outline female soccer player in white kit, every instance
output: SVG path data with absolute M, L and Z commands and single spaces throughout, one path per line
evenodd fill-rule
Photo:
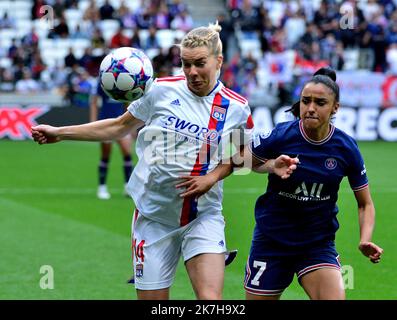
M 169 289 L 173 282 L 178 262 L 182 254 L 197 299 L 222 299 L 226 248 L 222 210 L 222 182 L 217 183 L 205 194 L 198 198 L 182 198 L 175 187 L 179 177 L 203 175 L 220 165 L 221 155 L 219 148 L 222 139 L 231 134 L 233 130 L 241 130 L 247 138 L 250 134 L 253 124 L 247 100 L 227 88 L 217 79 L 223 62 L 222 45 L 219 36 L 220 27 L 216 24 L 208 27 L 200 27 L 192 30 L 182 39 L 181 54 L 184 76 L 180 76 L 156 79 L 151 88 L 142 98 L 132 103 L 125 114 L 115 119 L 108 119 L 83 125 L 55 128 L 44 124 L 32 128 L 32 136 L 39 144 L 57 142 L 63 140 L 84 140 L 99 141 L 119 138 L 126 134 L 141 120 L 146 124 L 138 136 L 136 146 L 139 160 L 128 183 L 128 190 L 135 202 L 136 208 L 133 220 L 133 242 L 135 282 L 138 299 L 169 299 Z M 279 175 L 292 171 L 286 162 Z M 248 139 L 241 139 L 247 143 Z

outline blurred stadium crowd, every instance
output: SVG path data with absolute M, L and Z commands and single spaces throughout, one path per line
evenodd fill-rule
M 329 65 L 338 70 L 366 70 L 397 75 L 397 0 L 278 0 L 218 0 L 224 4 L 224 11 L 214 13 L 222 27 L 221 37 L 225 47 L 225 61 L 221 78 L 227 86 L 246 96 L 252 101 L 266 101 L 269 106 L 278 106 L 290 103 L 294 97 L 294 88 L 299 77 L 323 65 Z M 179 48 L 173 44 L 179 42 L 184 33 L 197 26 L 194 16 L 194 6 L 182 0 L 127 0 L 121 1 L 95 0 L 1 0 L 0 5 L 0 91 L 21 93 L 44 91 L 57 92 L 72 102 L 75 95 L 87 95 L 98 72 L 100 62 L 109 49 L 125 46 L 131 46 L 143 49 L 152 60 L 157 77 L 180 72 Z

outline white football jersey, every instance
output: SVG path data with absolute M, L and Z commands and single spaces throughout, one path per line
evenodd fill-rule
M 139 132 L 136 143 L 136 151 L 138 158 L 138 162 L 128 183 L 127 189 L 132 197 L 139 212 L 146 217 L 165 224 L 175 226 L 184 226 L 201 214 L 221 214 L 222 208 L 222 182 L 218 182 L 205 194 L 198 198 L 182 198 L 178 195 L 183 191 L 174 187 L 181 182 L 180 176 L 187 175 L 203 175 L 214 169 L 222 158 L 226 145 L 230 140 L 231 133 L 237 131 L 240 141 L 239 145 L 248 143 L 253 124 L 249 106 L 244 98 L 227 88 L 219 81 L 209 95 L 202 97 L 196 95 L 189 90 L 184 76 L 178 76 L 156 79 L 151 88 L 142 98 L 134 102 L 128 107 L 128 111 L 135 117 L 144 121 L 145 125 Z

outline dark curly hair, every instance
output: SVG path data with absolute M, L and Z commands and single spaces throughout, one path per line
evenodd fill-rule
M 314 73 L 312 78 L 304 84 L 303 88 L 309 83 L 314 83 L 316 84 L 321 83 L 331 89 L 334 94 L 336 102 L 339 102 L 340 95 L 339 91 L 339 87 L 336 81 L 336 74 L 334 70 L 328 67 L 323 67 L 318 70 Z M 300 118 L 300 100 L 291 106 L 286 112 L 291 112 L 295 117 Z

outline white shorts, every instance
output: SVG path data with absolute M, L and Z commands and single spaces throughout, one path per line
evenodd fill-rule
M 135 213 L 133 225 L 132 243 L 135 284 L 136 288 L 142 290 L 153 290 L 167 288 L 172 285 L 179 260 L 182 255 L 185 262 L 195 256 L 204 253 L 222 253 L 226 252 L 225 234 L 224 231 L 225 223 L 222 215 L 215 215 L 207 214 L 199 217 L 183 227 L 172 227 L 147 218 L 140 214 Z

